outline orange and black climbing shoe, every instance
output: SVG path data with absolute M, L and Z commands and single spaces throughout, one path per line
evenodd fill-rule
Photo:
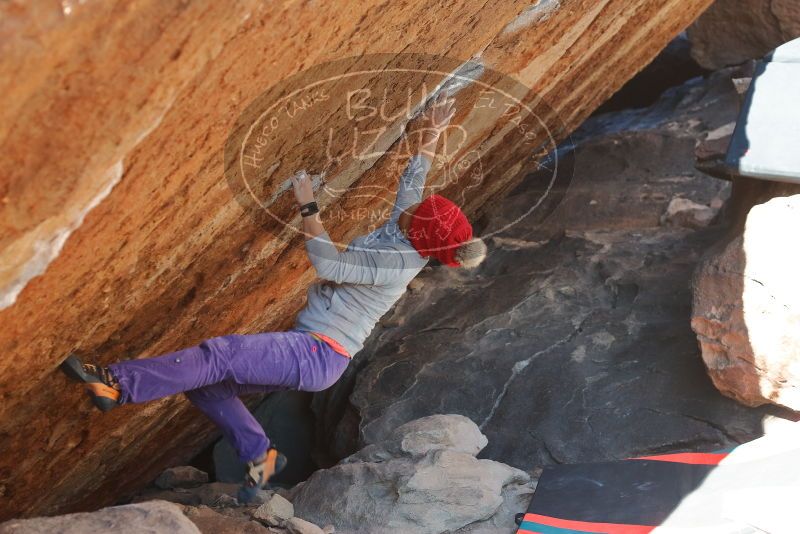
M 117 406 L 120 396 L 119 386 L 111 373 L 106 368 L 90 364 L 84 364 L 76 355 L 72 354 L 60 365 L 61 370 L 70 378 L 83 384 L 94 405 L 103 412 L 107 412 Z
M 284 455 L 273 448 L 270 448 L 261 459 L 246 463 L 245 485 L 251 487 L 262 488 L 266 486 L 272 476 L 278 473 L 284 469 L 287 463 L 287 459 Z
M 240 488 L 237 496 L 240 503 L 244 504 L 252 502 L 255 498 L 259 490 L 266 487 L 271 477 L 284 469 L 287 463 L 287 458 L 275 449 L 270 447 L 262 458 L 251 462 L 247 462 L 244 483 Z

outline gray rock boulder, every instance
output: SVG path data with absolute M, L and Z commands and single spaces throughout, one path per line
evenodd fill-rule
M 253 518 L 264 522 L 271 525 L 281 521 L 291 519 L 294 515 L 294 508 L 291 502 L 277 494 L 273 494 L 271 498 L 266 502 L 258 507 L 253 514 Z
M 181 506 L 161 501 L 151 501 L 149 502 L 105 508 L 95 512 L 71 514 L 58 516 L 9 521 L 0 525 L 0 534 L 86 534 L 112 532 L 116 534 L 141 534 L 145 532 L 151 534 L 201 534 L 193 522 L 184 515 Z
M 432 451 L 449 450 L 475 456 L 486 447 L 488 440 L 471 420 L 462 416 L 449 416 L 436 415 L 429 417 L 423 418 L 402 426 L 395 430 L 380 444 L 372 447 L 368 447 L 351 457 L 348 461 L 377 461 L 397 456 L 407 455 L 413 457 L 422 456 Z
M 325 534 L 324 530 L 318 526 L 308 521 L 296 517 L 290 519 L 283 524 L 289 534 Z
M 515 532 L 517 527 L 514 521 L 515 514 L 526 511 L 529 505 L 536 487 L 536 482 L 532 480 L 527 484 L 510 484 L 504 487 L 501 495 L 503 500 L 502 504 L 490 518 L 470 524 L 456 531 L 461 534 L 495 534 Z
M 504 504 L 513 503 L 515 511 L 523 511 L 527 503 L 520 495 L 530 496 L 532 483 L 527 473 L 492 460 L 482 460 L 475 457 L 486 444 L 486 439 L 472 421 L 460 415 L 435 415 L 407 423 L 398 428 L 385 440 L 365 448 L 332 468 L 318 471 L 292 494 L 296 514 L 319 524 L 334 524 L 338 532 L 381 533 L 433 533 L 450 532 L 481 523 L 488 527 L 490 521 L 513 529 L 513 513 L 509 514 Z M 504 517 L 494 520 L 499 511 Z

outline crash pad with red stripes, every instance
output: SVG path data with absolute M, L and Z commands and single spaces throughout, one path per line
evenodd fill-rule
M 706 452 L 681 452 L 605 462 L 551 466 L 544 469 L 529 507 L 519 526 L 518 534 L 608 534 L 685 533 L 800 532 L 800 516 L 796 512 L 800 507 L 800 427 L 795 422 L 789 431 L 764 437 L 731 449 Z

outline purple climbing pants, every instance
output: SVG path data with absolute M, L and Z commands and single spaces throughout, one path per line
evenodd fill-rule
M 207 415 L 220 429 L 234 447 L 243 462 L 251 461 L 263 455 L 270 444 L 261 426 L 238 397 L 239 395 L 289 389 L 305 391 L 318 391 L 328 388 L 341 376 L 350 360 L 333 350 L 329 345 L 305 332 L 292 330 L 285 332 L 279 332 L 250 335 L 230 335 L 209 339 L 194 347 L 153 358 L 124 361 L 108 366 L 121 387 L 120 403 L 141 403 L 184 392 L 192 403 Z

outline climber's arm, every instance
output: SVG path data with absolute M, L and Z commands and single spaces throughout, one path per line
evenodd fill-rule
M 302 206 L 315 201 L 313 185 L 309 176 L 305 170 L 301 170 L 291 177 L 291 181 L 298 206 Z M 308 238 L 313 238 L 325 232 L 318 212 L 311 215 L 302 217 L 302 221 L 303 231 Z
M 320 278 L 338 283 L 343 283 L 373 285 L 381 285 L 391 282 L 405 266 L 405 256 L 402 252 L 393 250 L 379 250 L 354 246 L 343 252 L 339 252 L 331 240 L 326 231 L 314 237 L 306 240 L 305 244 L 308 256 L 317 274 Z
M 357 248 L 343 252 L 339 252 L 324 228 L 319 213 L 303 217 L 303 230 L 306 236 L 305 246 L 310 260 L 320 278 L 340 283 L 365 284 L 378 285 L 386 283 L 403 267 L 405 258 L 399 253 L 385 252 Z M 314 201 L 313 187 L 307 173 L 301 171 L 291 178 L 297 202 L 301 206 Z
M 340 252 L 332 242 L 321 221 L 319 213 L 303 217 L 303 230 L 307 237 L 305 244 L 309 258 L 319 277 L 339 283 L 368 284 L 379 285 L 387 282 L 396 275 L 398 269 L 404 269 L 405 256 L 395 251 L 377 251 L 369 249 L 356 249 Z M 422 135 L 419 153 L 411 158 L 401 178 L 395 203 L 390 220 L 396 221 L 402 211 L 421 200 L 427 174 L 435 156 L 440 134 L 447 127 L 455 112 L 454 101 L 441 94 L 423 114 Z M 314 201 L 313 187 L 307 173 L 301 171 L 292 177 L 294 192 L 300 206 Z
M 303 221 L 303 231 L 307 238 L 312 238 L 320 235 L 326 232 L 321 220 L 320 214 L 319 212 L 310 216 L 302 217 Z
M 439 139 L 442 130 L 438 128 L 433 128 L 429 127 L 422 132 L 421 141 L 419 148 L 419 152 L 430 164 L 435 157 Z
M 423 112 L 421 128 L 420 130 L 422 135 L 419 152 L 431 162 L 435 156 L 440 134 L 447 128 L 455 113 L 455 102 L 453 98 L 448 98 L 445 93 L 440 93 L 427 109 Z
M 401 213 L 413 205 L 421 201 L 425 185 L 426 177 L 431 167 L 432 162 L 430 158 L 422 154 L 418 154 L 411 157 L 403 173 L 400 178 L 395 202 L 389 218 L 389 223 L 396 223 Z
M 424 113 L 419 131 L 421 136 L 418 154 L 411 157 L 399 181 L 396 199 L 388 222 L 397 222 L 400 214 L 411 206 L 421 201 L 425 185 L 425 180 L 435 157 L 440 134 L 447 127 L 455 112 L 454 101 L 446 98 L 442 93 Z

